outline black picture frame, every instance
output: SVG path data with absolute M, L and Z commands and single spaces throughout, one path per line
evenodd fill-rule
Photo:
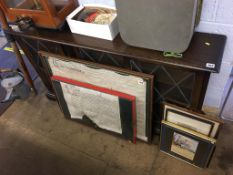
M 61 83 L 75 87 L 86 89 L 88 89 L 94 92 L 100 92 L 100 93 L 118 97 L 118 102 L 120 110 L 119 112 L 121 125 L 122 129 L 122 136 L 126 139 L 131 141 L 136 144 L 136 127 L 135 123 L 136 119 L 136 114 L 135 97 L 127 94 L 123 94 L 123 93 L 110 90 L 99 87 L 94 86 L 80 82 L 75 81 L 67 79 L 68 78 L 58 77 L 51 77 L 52 82 L 57 98 L 60 107 L 64 114 L 66 118 L 71 119 L 72 119 L 71 112 L 69 109 L 69 105 L 66 99 L 65 100 L 65 96 Z M 85 114 L 82 118 L 75 120 L 81 121 L 81 122 L 93 127 L 96 128 L 110 132 L 114 132 L 103 128 L 99 127 L 96 123 L 92 121 L 90 117 L 86 115 Z M 79 86 L 79 83 L 84 85 Z
M 201 134 L 196 132 L 176 125 L 166 121 L 162 121 L 161 129 L 160 144 L 160 149 L 161 151 L 170 155 L 174 157 L 182 160 L 190 164 L 200 168 L 204 168 L 208 167 L 209 164 L 216 146 L 216 140 L 207 136 Z M 180 142 L 177 147 L 174 143 L 175 137 L 175 136 L 179 135 L 180 139 L 186 139 L 184 143 L 181 143 L 181 140 L 176 142 Z M 192 147 L 195 147 L 195 151 L 190 151 Z M 186 148 L 188 147 L 184 145 L 181 145 L 185 143 L 190 148 Z M 174 145 L 178 148 L 175 149 L 173 147 Z M 196 145 L 194 146 L 190 146 L 191 144 Z M 190 154 L 191 156 L 187 155 Z

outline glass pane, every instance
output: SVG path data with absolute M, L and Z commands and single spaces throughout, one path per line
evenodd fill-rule
M 53 5 L 54 5 L 57 12 L 58 12 L 64 8 L 69 2 L 71 0 L 51 0 Z
M 6 0 L 6 3 L 9 8 L 25 9 L 36 10 L 43 10 L 42 7 L 42 6 L 39 0 Z

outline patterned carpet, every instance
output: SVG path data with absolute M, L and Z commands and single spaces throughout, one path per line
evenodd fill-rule
M 5 47 L 9 47 L 9 45 L 4 37 L 0 37 L 0 48 L 1 46 L 0 53 L 0 69 L 3 68 L 7 68 L 16 69 L 18 68 L 18 64 L 16 60 L 15 54 L 12 52 L 4 50 Z M 24 59 L 24 60 L 29 70 L 31 76 L 33 80 L 37 78 L 37 74 L 33 67 L 32 66 L 29 62 L 25 56 Z M 0 103 L 0 117 L 5 111 L 5 110 L 14 102 L 10 102 L 6 103 Z M 0 86 L 0 102 L 3 98 L 4 99 L 6 93 L 4 89 Z M 1 77 L 3 78 L 8 75 L 6 74 L 0 74 Z

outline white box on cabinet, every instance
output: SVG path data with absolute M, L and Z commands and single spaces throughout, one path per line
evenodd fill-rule
M 114 18 L 111 23 L 112 24 L 107 25 L 97 24 L 93 24 L 75 20 L 73 18 L 86 7 L 95 7 L 106 8 L 116 10 L 115 8 L 109 6 L 93 4 L 87 4 L 89 5 L 80 6 L 71 13 L 66 19 L 70 28 L 71 32 L 74 33 L 78 34 L 83 35 L 110 40 L 114 40 L 114 39 L 117 35 L 119 32 L 117 18 L 117 14 Z

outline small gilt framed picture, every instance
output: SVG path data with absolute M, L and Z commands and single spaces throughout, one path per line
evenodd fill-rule
M 218 135 L 219 130 L 222 124 L 222 121 L 214 117 L 195 112 L 191 110 L 168 103 L 164 103 L 164 107 L 163 118 L 161 127 L 160 150 L 170 155 L 185 161 L 195 166 L 203 168 L 207 167 L 211 159 L 213 153 L 215 149 L 216 140 Z
M 213 138 L 204 135 L 186 128 L 174 124 L 166 121 L 162 121 L 161 131 L 160 146 L 160 150 L 174 157 L 182 160 L 195 166 L 202 168 L 206 168 L 208 165 L 211 159 L 213 153 L 215 149 L 216 140 Z
M 214 117 L 198 113 L 172 104 L 166 103 L 164 103 L 164 107 L 163 120 L 194 131 L 212 138 L 216 138 L 218 134 L 218 132 L 222 123 L 222 121 Z

